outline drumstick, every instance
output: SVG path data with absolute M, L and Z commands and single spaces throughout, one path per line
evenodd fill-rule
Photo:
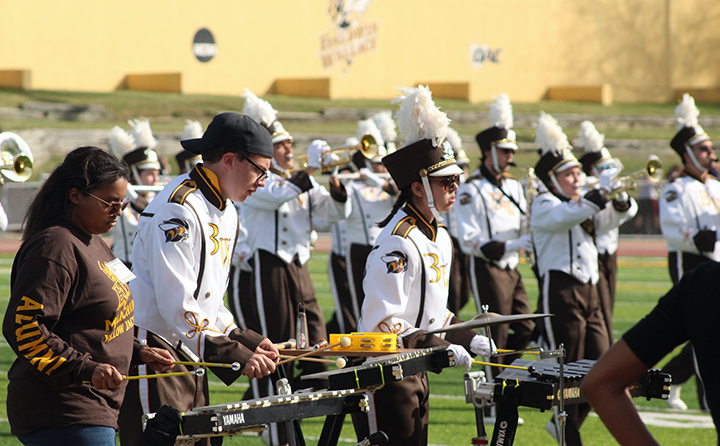
M 230 368 L 234 371 L 240 371 L 241 367 L 240 363 L 236 362 L 230 363 L 213 363 L 203 362 L 181 361 L 175 361 L 171 364 L 181 365 L 185 365 L 201 367 L 219 367 Z
M 507 368 L 523 370 L 530 370 L 526 367 L 522 367 L 518 366 L 508 365 L 496 363 L 491 363 L 473 360 L 471 364 L 476 364 L 490 366 L 496 367 Z
M 169 377 L 177 376 L 190 375 L 195 375 L 200 377 L 204 376 L 205 372 L 205 368 L 201 368 L 191 371 L 178 372 L 174 372 L 155 374 L 144 375 L 128 376 L 123 376 L 121 380 L 130 380 L 149 379 Z M 83 384 L 92 384 L 92 381 L 82 381 Z
M 291 358 L 285 359 L 277 363 L 276 366 L 288 363 L 302 358 L 316 354 L 322 351 L 328 350 L 333 348 L 341 346 L 345 348 L 349 347 L 352 343 L 349 337 L 342 337 L 339 343 L 334 344 L 323 347 L 295 356 Z
M 335 364 L 339 368 L 344 368 L 347 362 L 346 362 L 345 358 L 340 357 L 335 360 L 326 359 L 320 358 L 305 357 L 299 359 L 303 361 L 318 362 Z M 278 355 L 282 359 L 286 359 L 295 358 L 295 356 L 289 355 Z
M 497 349 L 496 352 L 499 353 L 508 354 L 519 353 L 526 354 L 539 355 L 541 351 L 529 349 L 517 350 L 501 349 Z

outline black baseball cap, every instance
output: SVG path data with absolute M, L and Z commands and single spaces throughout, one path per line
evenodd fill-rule
M 270 134 L 265 128 L 247 115 L 231 112 L 225 112 L 215 116 L 201 138 L 181 140 L 182 147 L 193 153 L 200 154 L 204 151 L 218 147 L 224 147 L 233 151 L 259 155 L 269 158 L 273 157 L 273 146 Z

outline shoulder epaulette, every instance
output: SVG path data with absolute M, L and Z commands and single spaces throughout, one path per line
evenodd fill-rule
M 467 178 L 466 182 L 468 182 L 476 179 L 478 180 L 482 180 L 484 177 L 481 172 L 476 174 L 471 176 Z
M 517 178 L 513 175 L 508 172 L 504 172 L 502 177 L 504 178 L 502 179 L 512 179 L 517 180 Z
M 188 179 L 180 184 L 172 193 L 169 198 L 168 202 L 176 203 L 182 205 L 186 199 L 188 195 L 195 191 L 198 187 L 195 181 Z
M 449 231 L 448 226 L 443 223 L 438 223 L 438 225 L 436 225 L 440 228 L 443 228 Z
M 400 221 L 395 227 L 391 235 L 397 235 L 406 238 L 411 230 L 417 225 L 414 218 L 407 216 Z

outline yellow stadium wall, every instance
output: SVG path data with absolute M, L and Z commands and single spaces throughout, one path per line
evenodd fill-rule
M 450 96 L 477 102 L 490 100 L 493 94 L 506 91 L 514 101 L 536 101 L 559 89 L 597 91 L 605 85 L 611 90 L 611 102 L 670 101 L 681 88 L 710 89 L 720 88 L 720 59 L 716 55 L 720 37 L 720 29 L 714 25 L 720 17 L 720 3 L 709 0 L 598 0 L 594 1 L 556 0 L 369 0 L 365 10 L 348 16 L 358 20 L 350 29 L 360 53 L 329 66 L 323 66 L 335 47 L 333 37 L 343 35 L 329 13 L 336 0 L 202 0 L 127 0 L 120 2 L 89 0 L 2 0 L 3 25 L 0 29 L 0 71 L 30 70 L 33 88 L 105 92 L 128 87 L 164 89 L 158 80 L 169 79 L 165 91 L 236 95 L 246 87 L 258 94 L 274 91 L 342 98 L 389 98 L 397 95 L 393 87 L 430 83 Z M 212 31 L 217 45 L 217 55 L 207 63 L 199 62 L 192 53 L 192 38 L 200 27 Z M 472 61 L 471 54 L 486 56 L 482 63 Z

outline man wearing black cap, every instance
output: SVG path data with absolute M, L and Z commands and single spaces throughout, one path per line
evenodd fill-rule
M 228 385 L 242 374 L 252 378 L 264 377 L 273 372 L 278 355 L 277 349 L 269 340 L 252 331 L 242 331 L 236 326 L 230 313 L 223 304 L 231 258 L 238 228 L 237 214 L 231 201 L 243 201 L 264 185 L 272 154 L 272 144 L 268 131 L 244 114 L 222 113 L 214 118 L 202 137 L 180 142 L 186 150 L 202 154 L 204 163 L 197 166 L 189 173 L 176 178 L 154 199 L 141 216 L 132 256 L 136 279 L 129 284 L 135 299 L 135 325 L 138 339 L 150 346 L 161 345 L 172 352 L 177 360 L 222 363 L 239 362 L 242 370 L 235 372 L 228 368 L 213 369 L 214 373 Z M 128 388 L 120 417 L 120 436 L 123 445 L 136 445 L 141 434 L 141 414 L 157 411 L 163 403 L 182 411 L 209 404 L 207 376 L 184 375 L 170 378 L 133 380 Z M 174 371 L 192 370 L 196 367 L 178 365 Z M 136 373 L 142 375 L 152 372 L 141 367 Z
M 398 123 L 407 145 L 382 159 L 383 163 L 400 190 L 400 194 L 390 214 L 379 225 L 383 227 L 367 260 L 363 286 L 365 294 L 358 330 L 363 332 L 397 333 L 399 347 L 411 348 L 444 347 L 453 352 L 455 365 L 469 370 L 472 358 L 470 354 L 489 356 L 492 350 L 490 341 L 473 330 L 458 330 L 439 335 L 427 334 L 429 330 L 438 329 L 461 321 L 447 309 L 448 278 L 452 263 L 452 243 L 447 229 L 439 223 L 440 213 L 447 212 L 453 207 L 461 170 L 456 164 L 451 146 L 445 139 L 448 119 L 432 102 L 428 87 L 405 89 Z M 393 445 L 426 445 L 427 441 L 429 387 L 427 375 L 423 372 L 386 385 L 374 393 L 374 401 L 367 416 L 363 414 L 352 416 L 359 439 L 377 430 L 385 432 Z M 419 130 L 413 127 L 420 120 L 437 123 L 435 128 Z M 421 115 L 421 119 L 404 119 L 417 114 Z
M 707 262 L 720 261 L 720 245 L 717 241 L 717 231 L 720 227 L 720 182 L 707 173 L 716 157 L 714 149 L 709 137 L 698 123 L 699 112 L 692 97 L 685 93 L 682 101 L 675 110 L 678 131 L 669 144 L 681 157 L 684 169 L 682 174 L 663 189 L 660 201 L 660 226 L 668 247 L 668 265 L 671 278 L 674 284 L 678 283 L 684 274 Z M 692 348 L 691 344 L 686 344 L 685 348 L 662 369 L 667 372 L 673 375 L 673 384 L 668 402 L 671 407 L 684 410 L 687 406 L 680 398 L 680 384 L 688 380 L 695 372 Z M 705 408 L 702 393 L 702 382 L 698 379 L 698 390 L 701 407 Z
M 478 312 L 481 312 L 481 305 L 488 305 L 489 311 L 505 315 L 531 313 L 522 278 L 517 268 L 520 250 L 529 251 L 533 249 L 530 234 L 520 235 L 527 212 L 527 205 L 522 184 L 507 172 L 517 148 L 513 129 L 493 126 L 477 134 L 476 138 L 482 154 L 480 167 L 458 190 L 459 203 L 454 209 L 457 215 L 460 246 L 469 258 L 469 272 Z M 523 350 L 530 340 L 534 326 L 533 321 L 521 321 L 511 324 L 494 327 L 493 339 L 499 349 Z M 499 356 L 498 362 L 511 363 L 518 356 Z

